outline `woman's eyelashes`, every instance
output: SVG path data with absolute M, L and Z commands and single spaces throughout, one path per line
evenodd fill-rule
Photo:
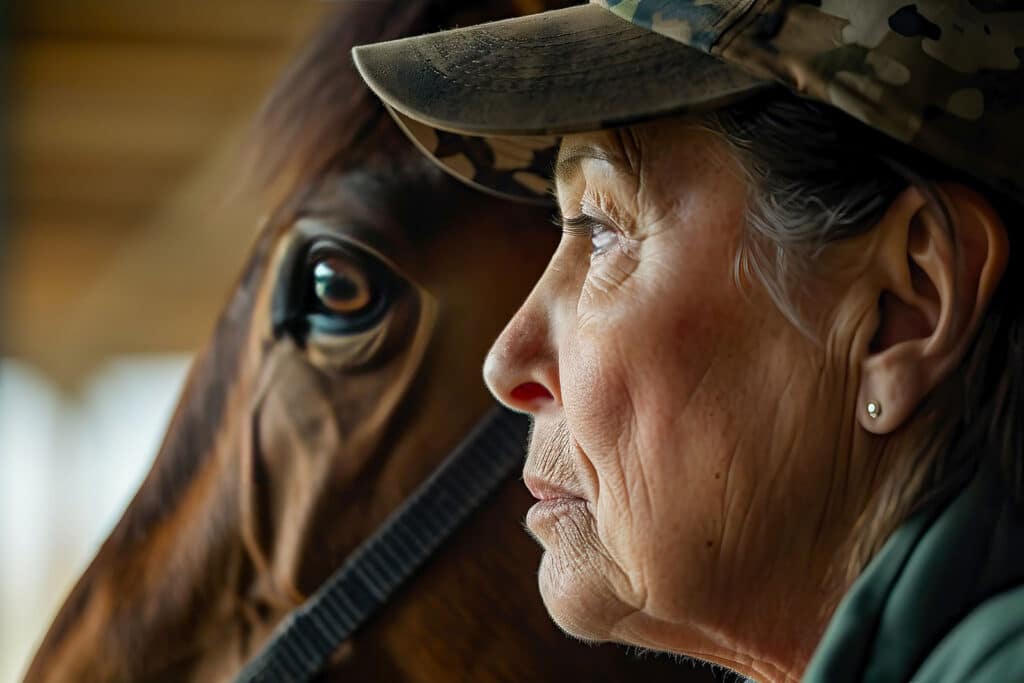
M 591 216 L 583 214 L 573 217 L 562 218 L 562 229 L 564 234 L 589 237 L 591 244 L 591 258 L 602 255 L 610 249 L 619 245 L 620 238 L 616 230 L 612 228 Z
M 601 219 L 584 213 L 577 216 L 562 220 L 562 229 L 564 234 L 587 237 L 590 241 L 589 261 L 594 264 L 599 260 L 606 263 L 603 267 L 614 267 L 623 271 L 632 271 L 640 258 L 640 239 L 630 237 L 615 221 Z

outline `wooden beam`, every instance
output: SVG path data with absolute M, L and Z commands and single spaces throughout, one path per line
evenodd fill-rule
M 29 361 L 59 383 L 72 387 L 108 357 L 122 353 L 194 350 L 203 344 L 248 252 L 258 223 L 258 206 L 241 198 L 225 202 L 240 171 L 236 151 L 255 108 L 292 54 L 296 40 L 287 37 L 294 26 L 312 27 L 330 6 L 312 2 L 285 2 L 290 20 L 278 22 L 278 47 L 257 50 L 243 37 L 235 48 L 184 40 L 143 46 L 137 41 L 74 40 L 51 27 L 42 39 L 41 16 L 33 29 L 24 29 L 15 67 L 15 100 L 11 114 L 14 230 L 7 249 L 0 304 L 6 313 L 2 352 Z M 156 13 L 141 3 L 130 3 L 155 26 L 160 23 Z M 94 0 L 81 6 L 128 8 L 119 0 Z M 116 30 L 143 32 L 147 30 L 137 17 Z M 201 18 L 187 19 L 172 10 L 176 22 L 202 24 Z M 259 30 L 243 21 L 240 32 L 271 30 L 260 22 Z M 195 3 L 183 4 L 201 17 L 203 10 Z M 55 0 L 44 0 L 43 7 L 64 6 Z M 236 9 L 246 3 L 230 1 Z
M 23 0 L 15 8 L 13 32 L 15 36 L 89 36 L 109 42 L 123 41 L 142 42 L 164 41 L 197 43 L 201 42 L 278 44 L 294 42 L 296 31 L 304 31 L 302 10 L 296 11 L 296 0 L 176 0 L 172 2 L 141 2 L 135 0 Z

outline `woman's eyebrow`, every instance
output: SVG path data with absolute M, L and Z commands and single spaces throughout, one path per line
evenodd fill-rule
M 636 174 L 632 166 L 625 159 L 605 148 L 590 144 L 569 146 L 560 154 L 555 166 L 553 175 L 556 184 L 564 184 L 570 182 L 579 173 L 582 162 L 588 159 L 594 159 L 607 162 L 621 172 L 635 178 Z

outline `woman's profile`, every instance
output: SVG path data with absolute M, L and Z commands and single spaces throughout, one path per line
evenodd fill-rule
M 563 237 L 546 271 L 490 351 L 483 375 L 497 399 L 532 416 L 534 425 L 523 481 L 537 499 L 526 524 L 544 549 L 538 585 L 550 615 L 567 633 L 583 639 L 622 642 L 703 659 L 760 681 L 1024 681 L 1024 315 L 1020 300 L 1024 137 L 1024 11 L 1004 2 L 840 0 L 813 3 L 709 0 L 608 0 L 561 11 L 356 48 L 354 58 L 365 79 L 421 147 L 450 172 L 489 192 L 542 202 L 552 173 Z

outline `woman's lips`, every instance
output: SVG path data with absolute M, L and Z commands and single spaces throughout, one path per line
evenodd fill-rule
M 583 515 L 586 508 L 586 502 L 580 498 L 552 498 L 540 500 L 532 505 L 527 512 L 525 521 L 527 528 L 539 537 L 548 537 L 548 530 L 557 527 L 558 521 L 566 517 Z
M 537 477 L 526 475 L 524 478 L 524 483 L 532 495 L 539 501 L 568 500 L 582 500 L 582 497 L 559 486 Z
M 528 511 L 526 517 L 526 526 L 539 537 L 547 535 L 551 529 L 557 526 L 557 521 L 567 515 L 576 515 L 586 508 L 586 501 L 580 496 L 562 487 L 541 478 L 530 475 L 524 475 L 524 482 L 531 493 L 538 500 Z

